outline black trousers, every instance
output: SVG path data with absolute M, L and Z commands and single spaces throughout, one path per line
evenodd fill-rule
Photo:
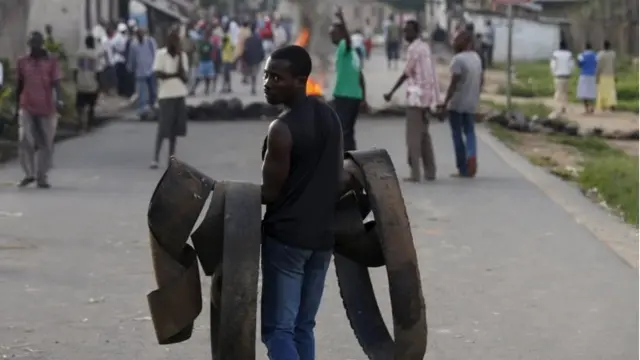
M 344 151 L 356 150 L 355 131 L 355 125 L 360 109 L 361 100 L 359 99 L 335 96 L 334 99 L 334 109 L 341 120 L 344 143 Z

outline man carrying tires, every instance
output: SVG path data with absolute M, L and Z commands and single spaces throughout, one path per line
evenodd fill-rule
M 263 145 L 262 186 L 262 203 L 267 205 L 263 221 L 262 266 L 263 282 L 262 287 L 261 328 L 262 340 L 267 347 L 269 360 L 315 360 L 314 326 L 334 245 L 332 229 L 336 202 L 340 188 L 343 158 L 343 142 L 340 119 L 325 102 L 306 95 L 306 83 L 311 71 L 311 58 L 305 49 L 299 46 L 286 46 L 274 51 L 265 63 L 264 78 L 264 91 L 267 102 L 273 105 L 285 105 L 288 109 L 271 123 Z

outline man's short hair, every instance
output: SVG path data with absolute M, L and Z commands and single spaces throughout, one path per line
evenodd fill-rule
M 421 32 L 420 31 L 420 26 L 418 22 L 415 20 L 411 19 L 406 21 L 406 25 L 410 27 L 417 33 Z
M 290 67 L 292 75 L 296 77 L 309 77 L 312 67 L 312 62 L 309 54 L 303 47 L 295 45 L 288 45 L 274 51 L 270 56 L 272 60 L 285 60 L 290 62 Z

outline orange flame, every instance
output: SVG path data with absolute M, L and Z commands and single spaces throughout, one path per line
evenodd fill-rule
M 317 82 L 311 77 L 309 77 L 306 86 L 306 91 L 307 95 L 319 96 L 323 96 L 323 88 L 321 83 Z M 295 46 L 296 45 L 304 47 L 308 44 L 309 36 L 309 30 L 305 28 L 301 32 L 295 42 Z

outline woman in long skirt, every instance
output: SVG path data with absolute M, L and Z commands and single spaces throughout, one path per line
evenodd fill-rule
M 614 110 L 617 103 L 617 96 L 615 80 L 615 70 L 616 56 L 615 51 L 611 50 L 611 45 L 609 41 L 604 41 L 604 49 L 598 53 L 597 80 L 597 99 L 596 108 L 598 111 L 607 110 Z
M 585 108 L 585 113 L 590 114 L 594 112 L 594 107 L 597 94 L 597 83 L 596 79 L 597 67 L 597 54 L 593 51 L 590 43 L 587 43 L 583 52 L 578 57 L 578 64 L 580 69 L 580 73 L 577 90 L 577 98 L 583 101 Z

